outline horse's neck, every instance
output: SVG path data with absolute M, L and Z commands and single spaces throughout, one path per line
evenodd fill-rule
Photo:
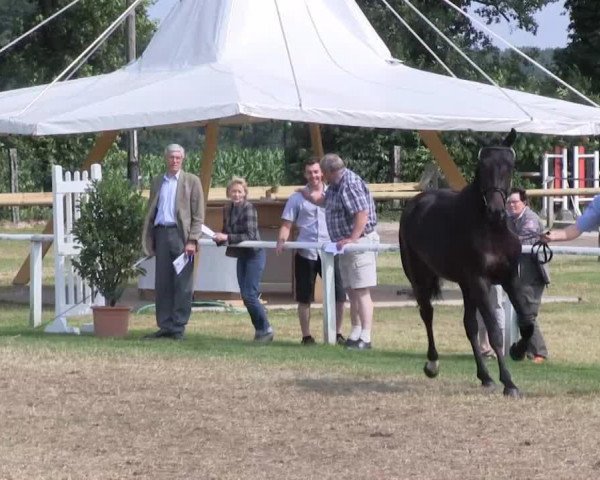
M 480 191 L 478 183 L 471 183 L 465 187 L 459 192 L 458 196 L 458 200 L 459 208 L 463 209 L 466 211 L 475 211 L 479 212 L 481 210 L 482 214 L 484 207 L 483 198 Z

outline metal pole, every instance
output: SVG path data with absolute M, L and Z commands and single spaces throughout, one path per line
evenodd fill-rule
M 18 157 L 17 150 L 13 148 L 9 149 L 10 167 L 11 193 L 19 193 L 18 177 L 19 173 L 18 170 Z M 12 220 L 14 224 L 18 224 L 20 220 L 20 211 L 18 206 L 12 206 Z
M 130 130 L 128 133 L 128 167 L 127 169 L 129 181 L 133 187 L 140 188 L 140 173 L 139 160 L 138 143 L 137 130 Z M 132 62 L 137 58 L 136 51 L 136 25 L 135 8 L 127 18 L 127 57 L 128 63 Z M 126 0 L 126 6 L 128 7 L 132 4 L 134 0 Z

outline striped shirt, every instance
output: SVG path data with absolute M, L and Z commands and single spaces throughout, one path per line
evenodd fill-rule
M 327 225 L 330 237 L 334 243 L 351 236 L 354 223 L 354 217 L 356 213 L 363 211 L 368 211 L 368 219 L 364 230 L 361 234 L 361 236 L 374 232 L 377 220 L 374 202 L 366 183 L 357 175 L 349 169 L 345 168 L 338 183 L 336 184 L 331 183 L 325 193 L 325 208 Z
M 290 196 L 284 208 L 281 219 L 294 223 L 298 229 L 299 233 L 296 241 L 301 242 L 329 242 L 330 240 L 327 229 L 325 214 L 325 209 L 316 205 L 305 199 L 301 192 L 296 192 Z M 302 257 L 312 260 L 317 260 L 319 257 L 316 249 L 299 249 L 298 252 Z
M 155 218 L 154 225 L 173 225 L 177 223 L 176 216 L 176 199 L 177 185 L 180 172 L 172 176 L 164 175 L 160 190 L 158 201 L 157 210 Z

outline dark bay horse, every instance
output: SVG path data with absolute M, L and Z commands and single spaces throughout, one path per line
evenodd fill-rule
M 519 396 L 519 391 L 513 382 L 506 366 L 502 349 L 502 334 L 495 320 L 489 297 L 490 284 L 501 284 L 515 307 L 522 339 L 511 348 L 511 357 L 521 360 L 525 354 L 527 343 L 533 332 L 533 324 L 538 314 L 524 299 L 518 276 L 518 260 L 521 250 L 520 240 L 507 227 L 505 204 L 511 185 L 516 155 L 511 147 L 517 135 L 513 129 L 500 146 L 485 147 L 481 149 L 474 181 L 459 192 L 444 190 L 425 191 L 408 202 L 401 217 L 399 235 L 402 265 L 411 284 L 428 337 L 427 361 L 424 371 L 430 377 L 435 377 L 439 372 L 438 356 L 433 335 L 433 310 L 431 299 L 440 294 L 440 277 L 458 283 L 462 292 L 464 304 L 464 326 L 473 351 L 477 367 L 477 376 L 485 387 L 494 387 L 494 382 L 490 376 L 478 347 L 476 310 L 480 311 L 490 338 L 490 343 L 497 357 L 501 381 L 504 386 L 504 395 Z

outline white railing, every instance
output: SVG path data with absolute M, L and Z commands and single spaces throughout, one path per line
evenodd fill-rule
M 30 306 L 29 325 L 34 328 L 40 326 L 42 321 L 42 281 L 43 277 L 42 258 L 42 244 L 54 241 L 54 236 L 47 234 L 2 234 L 0 236 L 0 240 L 25 241 L 31 242 L 30 255 L 30 283 L 29 300 Z
M 559 153 L 545 153 L 542 160 L 542 189 L 546 190 L 556 188 L 556 183 L 560 182 L 561 189 L 565 190 L 569 189 L 569 180 L 572 180 L 574 190 L 586 187 L 586 181 L 591 181 L 596 189 L 600 186 L 600 152 L 596 150 L 591 153 L 581 153 L 579 145 L 572 148 L 571 172 L 569 172 L 568 149 L 563 147 Z M 554 209 L 554 201 L 561 202 L 561 216 L 570 215 L 568 204 L 568 195 L 563 195 L 558 198 L 543 196 L 543 211 L 549 216 L 549 211 Z M 572 195 L 573 215 L 576 217 L 581 215 L 580 202 L 589 202 L 591 198 L 574 191 Z M 591 177 L 587 177 L 585 170 L 581 171 L 581 167 L 585 167 L 589 170 L 589 161 L 591 161 Z M 556 174 L 560 164 L 560 174 Z
M 318 249 L 322 264 L 323 292 L 323 331 L 325 343 L 334 344 L 336 340 L 336 319 L 334 273 L 334 254 L 324 250 L 326 243 L 300 242 L 285 242 L 282 249 Z M 8 234 L 0 233 L 0 240 L 25 241 L 31 241 L 30 286 L 30 326 L 37 327 L 41 325 L 42 300 L 42 243 L 54 241 L 54 235 L 34 234 Z M 508 341 L 505 342 L 505 353 L 508 353 L 508 347 L 518 339 L 518 326 L 515 312 L 509 300 L 505 298 L 504 305 L 506 314 L 505 337 Z M 552 251 L 556 254 L 591 256 L 600 256 L 600 248 L 594 247 L 579 247 L 552 245 Z M 345 246 L 344 251 L 399 252 L 399 246 L 395 244 L 349 244 Z M 272 241 L 246 241 L 235 245 L 235 247 L 276 249 L 277 243 Z M 204 239 L 198 241 L 199 246 L 219 248 L 212 240 Z M 529 244 L 522 247 L 523 253 L 530 253 L 532 248 Z M 59 316 L 64 315 L 64 311 L 57 310 Z
M 298 242 L 287 242 L 283 245 L 283 249 L 317 249 L 321 258 L 322 265 L 323 293 L 323 333 L 325 343 L 335 344 L 336 338 L 336 318 L 334 272 L 334 254 L 325 251 L 326 243 Z M 509 341 L 505 341 L 505 354 L 507 354 L 511 344 L 518 340 L 519 332 L 516 314 L 510 302 L 506 297 L 504 302 L 505 316 L 505 338 Z M 554 254 L 582 255 L 587 256 L 600 256 L 600 248 L 592 247 L 581 247 L 561 246 L 553 244 L 551 248 Z M 344 251 L 400 252 L 399 246 L 395 244 L 346 244 Z M 277 244 L 271 241 L 245 241 L 235 245 L 237 247 L 275 249 Z M 216 246 L 212 240 L 203 239 L 198 242 L 202 246 Z M 521 247 L 523 253 L 530 253 L 533 246 L 525 245 Z

